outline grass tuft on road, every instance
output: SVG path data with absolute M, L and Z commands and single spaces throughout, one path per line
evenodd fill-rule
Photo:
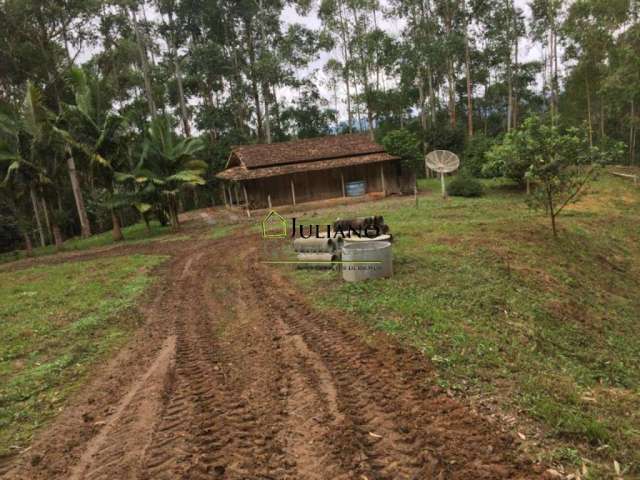
M 523 193 L 505 182 L 487 181 L 488 195 L 474 199 L 451 198 L 443 202 L 437 195 L 439 184 L 427 179 L 420 186 L 433 194 L 420 199 L 418 209 L 410 202 L 387 201 L 339 208 L 329 217 L 317 216 L 299 219 L 299 223 L 324 224 L 338 216 L 382 214 L 394 233 L 394 275 L 392 279 L 349 284 L 336 280 L 337 272 L 295 272 L 296 278 L 313 301 L 325 308 L 345 310 L 376 328 L 389 332 L 425 352 L 436 368 L 440 385 L 463 394 L 481 394 L 496 398 L 506 410 L 518 412 L 537 422 L 558 446 L 549 460 L 587 458 L 610 466 L 615 458 L 627 473 L 640 474 L 640 250 L 640 191 L 626 180 L 604 176 L 593 186 L 591 194 L 560 217 L 560 239 L 553 239 L 547 219 L 525 207 Z
M 122 344 L 141 320 L 138 314 L 130 308 L 151 281 L 150 270 L 166 257 L 134 255 L 79 262 L 72 262 L 51 266 L 43 266 L 10 272 L 0 272 L 0 456 L 9 454 L 27 444 L 35 431 L 57 412 L 66 398 L 80 383 L 89 366 Z

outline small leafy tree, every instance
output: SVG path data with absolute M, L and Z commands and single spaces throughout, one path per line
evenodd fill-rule
M 401 163 L 403 172 L 410 172 L 412 185 L 415 185 L 415 178 L 422 164 L 422 155 L 420 151 L 418 138 L 413 133 L 406 129 L 399 129 L 388 132 L 382 140 L 382 143 L 388 153 L 402 158 Z
M 383 138 L 382 142 L 384 147 L 390 154 L 400 156 L 405 164 L 415 170 L 420 168 L 422 157 L 419 146 L 419 141 L 415 134 L 406 129 L 398 129 L 390 132 Z
M 589 183 L 595 179 L 602 165 L 609 163 L 612 155 L 616 155 L 622 146 L 617 144 L 613 150 L 606 151 L 596 147 L 590 147 L 584 131 L 573 128 L 563 135 L 558 133 L 556 127 L 549 127 L 549 137 L 544 146 L 547 147 L 532 164 L 526 174 L 527 178 L 539 185 L 527 199 L 528 204 L 534 209 L 543 209 L 549 217 L 552 227 L 553 235 L 557 237 L 556 219 L 566 206 L 579 200 L 584 194 Z
M 494 145 L 485 153 L 485 162 L 481 168 L 482 177 L 506 177 L 522 185 L 526 182 L 525 175 L 538 152 L 539 146 L 542 140 L 540 136 L 543 121 L 538 117 L 531 117 L 526 120 L 521 128 L 510 132 L 505 135 L 502 142 Z
M 502 165 L 503 173 L 513 179 L 521 181 L 528 180 L 536 184 L 532 194 L 527 197 L 527 202 L 531 208 L 543 210 L 549 217 L 554 236 L 557 236 L 556 218 L 566 206 L 578 200 L 585 192 L 586 187 L 596 176 L 600 166 L 607 161 L 612 152 L 589 146 L 585 131 L 574 128 L 570 128 L 563 131 L 558 126 L 543 122 L 539 117 L 531 117 L 525 121 L 523 127 L 506 135 L 503 144 L 495 146 L 490 152 L 489 156 L 494 164 Z

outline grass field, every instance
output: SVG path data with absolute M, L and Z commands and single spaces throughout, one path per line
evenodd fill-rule
M 162 227 L 159 222 L 152 221 L 150 225 L 150 230 L 148 231 L 144 223 L 139 223 L 123 228 L 123 234 L 126 239 L 122 242 L 114 242 L 112 236 L 112 232 L 108 231 L 85 238 L 76 237 L 69 239 L 64 242 L 64 251 L 84 250 L 116 244 L 136 244 L 154 241 L 171 240 L 179 240 L 188 239 L 189 237 L 178 232 L 173 232 L 169 226 Z M 0 263 L 3 263 L 20 259 L 26 257 L 26 251 L 22 250 L 0 254 Z M 48 246 L 34 248 L 35 257 L 39 256 L 50 255 L 56 253 L 55 245 L 46 245 Z
M 439 384 L 462 395 L 483 395 L 497 399 L 503 409 L 533 420 L 553 439 L 547 459 L 578 467 L 593 460 L 600 467 L 591 467 L 593 478 L 612 474 L 613 459 L 620 463 L 623 474 L 640 475 L 640 248 L 640 190 L 624 179 L 603 176 L 593 187 L 591 194 L 560 216 L 560 238 L 553 239 L 547 219 L 525 207 L 523 194 L 508 183 L 487 182 L 488 195 L 475 199 L 451 198 L 443 202 L 438 196 L 439 183 L 425 179 L 420 187 L 433 195 L 421 197 L 418 205 L 389 201 L 339 208 L 329 217 L 316 216 L 299 219 L 299 223 L 325 224 L 339 216 L 383 214 L 394 235 L 394 278 L 353 284 L 335 281 L 337 272 L 296 272 L 297 280 L 320 307 L 342 309 L 422 350 L 437 368 Z
M 0 272 L 0 457 L 28 443 L 34 431 L 55 414 L 68 396 L 79 384 L 89 366 L 122 344 L 140 321 L 138 314 L 130 308 L 151 280 L 150 269 L 162 261 L 164 257 L 135 255 L 38 267 L 12 272 Z

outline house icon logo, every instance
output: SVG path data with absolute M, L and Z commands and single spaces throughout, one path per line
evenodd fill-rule
M 262 221 L 262 234 L 263 238 L 283 238 L 287 236 L 287 224 L 286 219 L 279 214 L 275 211 L 271 210 Z

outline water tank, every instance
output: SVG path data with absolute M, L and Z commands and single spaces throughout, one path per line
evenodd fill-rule
M 372 241 L 368 242 L 360 242 L 345 244 L 342 249 L 342 275 L 344 280 L 351 282 L 377 278 L 391 277 L 393 273 L 391 243 L 383 241 Z
M 365 195 L 366 191 L 366 181 L 363 180 L 361 181 L 346 182 L 346 196 L 353 197 Z

